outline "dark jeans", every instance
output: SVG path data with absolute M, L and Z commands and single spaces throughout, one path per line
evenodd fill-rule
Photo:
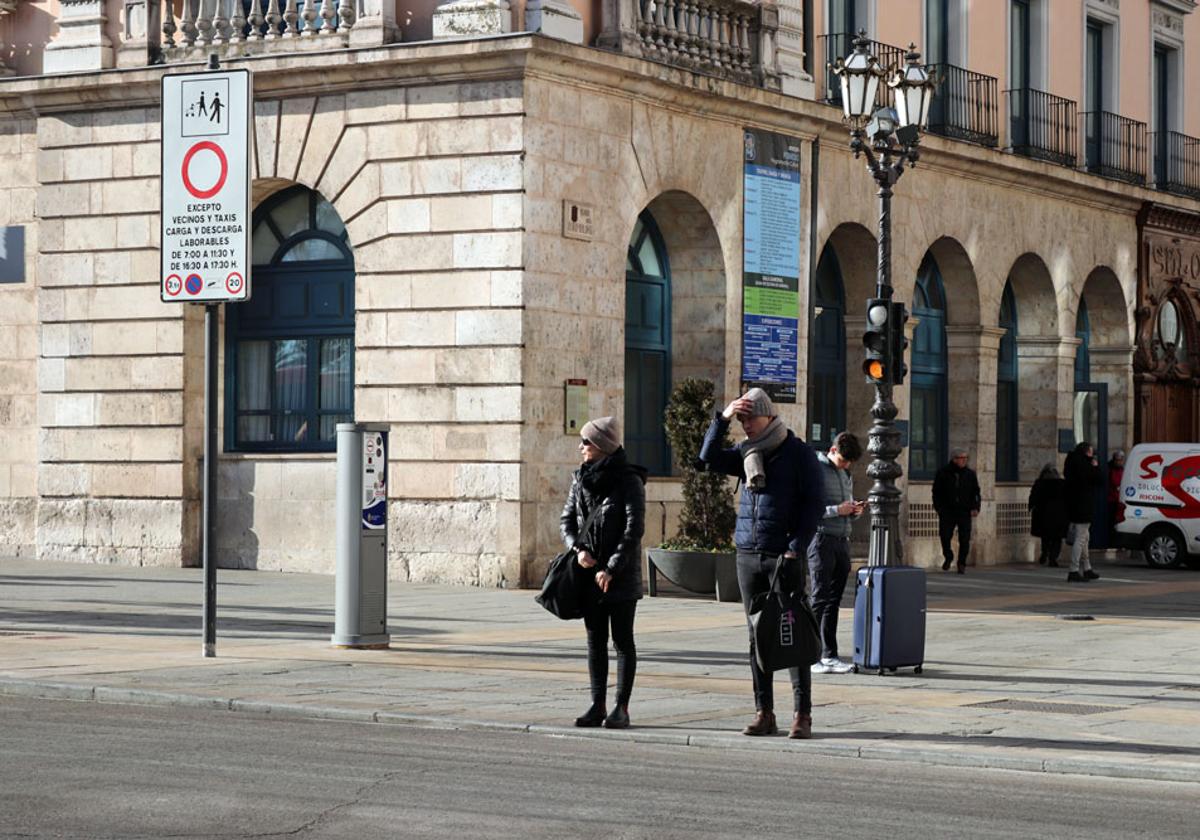
M 951 547 L 951 541 L 956 527 L 958 531 L 959 547 L 957 566 L 965 567 L 969 555 L 972 523 L 972 517 L 969 512 L 965 514 L 939 515 L 939 532 L 944 560 L 951 563 L 954 559 L 954 553 Z
M 1060 555 L 1063 541 L 1061 537 L 1041 537 L 1041 543 L 1040 558 L 1050 563 L 1056 563 Z
M 817 534 L 808 547 L 807 558 L 811 584 L 810 602 L 820 630 L 823 658 L 838 658 L 837 629 L 839 609 L 850 569 L 849 539 L 845 537 Z
M 761 711 L 774 711 L 773 674 L 759 669 L 755 655 L 755 642 L 753 629 L 749 624 L 750 601 L 755 594 L 768 591 L 778 558 L 774 555 L 737 551 L 736 565 L 738 581 L 747 618 L 750 640 L 749 654 L 756 708 Z M 794 711 L 804 714 L 811 714 L 811 673 L 809 668 L 793 668 L 789 670 L 793 689 Z M 793 591 L 804 590 L 804 567 L 802 559 L 785 560 L 781 574 L 781 584 Z
M 637 659 L 633 633 L 633 627 L 637 600 L 610 603 L 604 602 L 589 607 L 584 616 L 584 621 L 587 633 L 588 662 L 592 702 L 600 707 L 605 705 L 608 674 L 608 642 L 610 624 L 614 646 L 617 652 L 617 679 L 616 706 L 628 706 L 635 676 Z

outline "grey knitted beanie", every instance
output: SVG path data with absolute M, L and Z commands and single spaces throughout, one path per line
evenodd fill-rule
M 621 447 L 619 421 L 614 417 L 609 416 L 591 420 L 585 424 L 581 431 L 581 436 L 594 444 L 606 455 L 611 455 Z

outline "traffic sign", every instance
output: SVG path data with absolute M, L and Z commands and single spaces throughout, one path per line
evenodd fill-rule
M 160 298 L 165 302 L 213 302 L 244 301 L 250 297 L 250 201 L 249 158 L 252 148 L 252 77 L 247 69 L 166 75 L 162 77 Z

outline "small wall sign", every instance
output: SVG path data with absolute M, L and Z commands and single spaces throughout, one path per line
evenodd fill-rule
M 563 237 L 591 241 L 594 237 L 594 210 L 592 206 L 564 199 L 563 206 Z
M 564 385 L 564 434 L 578 436 L 588 419 L 588 385 L 586 379 L 567 379 Z

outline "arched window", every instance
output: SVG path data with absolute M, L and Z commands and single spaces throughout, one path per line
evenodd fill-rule
M 335 447 L 335 425 L 353 419 L 354 319 L 354 266 L 345 228 L 333 207 L 315 191 L 296 185 L 269 198 L 254 212 L 252 296 L 248 302 L 226 308 L 226 448 L 239 451 L 332 451 Z
M 666 249 L 656 224 L 647 210 L 639 216 L 628 246 L 626 275 L 625 362 L 625 447 L 631 461 L 646 466 L 651 475 L 670 475 L 671 459 L 664 432 L 664 414 L 671 381 L 671 311 L 670 272 Z
M 1002 296 L 999 317 L 999 326 L 1004 332 L 1000 340 L 997 371 L 996 412 L 996 479 L 1000 481 L 1015 481 L 1019 480 L 1018 447 L 1018 365 L 1016 338 L 1018 334 L 1017 309 L 1011 283 L 1006 283 Z
M 942 276 L 933 255 L 927 253 L 919 269 L 914 293 L 913 314 L 918 321 L 912 341 L 909 475 L 913 480 L 931 480 L 940 466 L 947 461 L 947 437 L 948 415 L 947 389 L 946 305 Z
M 814 310 L 810 335 L 810 360 L 808 376 L 809 444 L 821 450 L 828 449 L 836 435 L 846 428 L 846 346 L 844 289 L 840 266 L 833 248 L 826 246 L 819 261 L 813 281 L 811 298 Z

